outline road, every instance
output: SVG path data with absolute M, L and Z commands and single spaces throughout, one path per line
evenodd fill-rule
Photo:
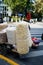
M 11 52 L 8 54 L 4 56 L 8 56 L 6 57 L 10 58 L 14 61 L 18 63 L 20 65 L 43 65 L 43 42 L 40 42 L 39 47 L 37 49 L 33 49 L 31 48 L 29 53 L 28 54 L 26 59 L 26 56 L 24 60 L 23 57 L 21 60 L 18 55 L 16 53 L 12 52 Z M 41 35 L 43 32 L 43 26 L 41 25 L 38 24 L 40 23 L 36 24 L 30 24 L 31 30 L 30 31 L 32 36 L 36 37 L 41 39 Z
M 33 24 L 32 22 L 31 24 L 29 23 L 31 30 L 30 28 L 30 32 L 32 36 L 32 37 L 36 37 L 41 39 L 41 36 L 43 32 L 43 22 L 37 22 Z
M 30 32 L 31 32 L 32 37 L 40 38 L 41 40 L 41 36 L 43 32 L 43 28 L 31 28 Z

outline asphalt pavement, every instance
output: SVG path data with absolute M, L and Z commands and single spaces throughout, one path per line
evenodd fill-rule
M 30 48 L 30 52 L 28 54 L 26 59 L 26 57 L 21 59 L 19 58 L 18 54 L 17 54 L 13 52 L 8 53 L 10 54 L 4 55 L 7 57 L 11 59 L 15 62 L 16 62 L 20 65 L 43 65 L 43 41 L 41 41 L 38 47 L 36 49 Z M 43 32 L 43 22 L 41 23 L 42 22 L 37 23 L 39 22 L 35 23 L 29 23 L 31 29 L 30 30 L 31 36 L 34 37 L 32 36 L 39 38 L 41 40 L 41 35 Z M 1 61 L 2 61 L 2 60 L 1 59 Z

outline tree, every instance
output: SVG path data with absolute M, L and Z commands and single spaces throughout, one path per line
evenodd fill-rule
M 43 0 L 36 0 L 35 7 L 35 12 L 37 15 L 38 19 L 42 18 L 43 12 Z
M 43 9 L 43 1 L 41 0 L 36 0 L 35 10 L 36 12 L 40 12 L 41 11 L 42 13 Z
M 38 17 L 36 15 L 38 14 L 36 13 L 41 13 L 43 16 L 43 0 L 33 0 L 36 2 L 34 3 L 30 0 L 4 0 L 4 3 L 8 5 L 11 9 L 14 15 L 17 11 L 18 14 L 18 12 L 22 13 L 26 13 L 28 11 L 32 12 L 32 14 L 34 17 L 33 13 L 34 15 L 35 13 L 35 17 Z M 31 2 L 30 3 L 30 1 L 31 1 Z
M 32 0 L 27 0 L 27 6 L 26 6 L 28 11 L 33 11 L 34 9 L 33 3 L 34 4 Z
M 16 10 L 16 12 L 20 12 L 24 11 L 26 5 L 26 1 L 28 0 L 4 0 L 4 3 L 8 5 L 14 13 Z

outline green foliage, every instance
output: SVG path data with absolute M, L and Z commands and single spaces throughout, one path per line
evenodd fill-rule
M 14 4 L 13 0 L 4 0 L 5 5 L 6 3 L 12 10 L 14 8 Z M 15 1 L 16 0 L 14 0 L 14 1 Z
M 43 15 L 43 0 L 34 0 L 37 2 L 34 4 L 31 2 L 30 4 L 30 0 L 4 0 L 4 3 L 8 5 L 11 9 L 13 12 L 13 14 L 17 12 L 21 12 L 24 13 L 25 9 L 29 11 L 30 10 L 32 11 L 30 12 L 37 13 L 41 12 Z
M 8 5 L 12 10 L 13 11 L 20 11 L 24 10 L 24 9 L 26 5 L 27 0 L 4 0 L 4 3 Z
M 43 0 L 36 0 L 35 11 L 35 13 L 38 15 L 36 16 L 40 18 L 41 16 L 42 18 L 43 12 Z
M 43 11 L 43 1 L 41 0 L 37 1 L 39 0 L 37 0 L 35 7 L 35 11 L 38 12 L 38 13 Z

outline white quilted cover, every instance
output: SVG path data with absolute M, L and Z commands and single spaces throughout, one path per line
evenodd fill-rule
M 19 54 L 25 54 L 29 52 L 29 47 L 31 47 L 32 43 L 31 37 L 29 36 L 31 36 L 29 31 L 28 24 L 29 23 L 23 22 L 19 23 L 18 23 L 16 27 L 16 42 L 17 50 Z

